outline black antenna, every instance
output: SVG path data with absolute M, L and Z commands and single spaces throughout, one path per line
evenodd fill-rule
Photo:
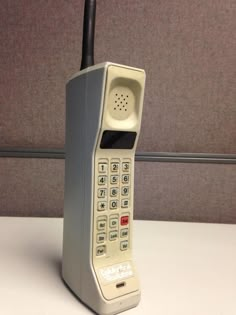
M 96 5 L 96 0 L 85 0 L 84 11 L 83 33 L 82 53 L 82 57 L 81 66 L 80 70 L 84 69 L 90 66 L 94 65 L 94 39 L 95 27 Z

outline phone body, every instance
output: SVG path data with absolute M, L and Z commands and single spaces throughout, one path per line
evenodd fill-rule
M 62 276 L 69 287 L 82 301 L 97 313 L 103 315 L 109 315 L 116 314 L 137 305 L 140 299 L 140 288 L 137 274 L 132 257 L 132 227 L 133 223 L 134 163 L 135 151 L 140 131 L 143 103 L 145 80 L 145 74 L 144 70 L 107 62 L 86 68 L 71 78 L 66 87 L 66 145 L 63 248 Z

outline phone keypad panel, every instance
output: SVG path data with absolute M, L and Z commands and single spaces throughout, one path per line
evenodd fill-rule
M 95 238 L 96 243 L 94 248 L 96 257 L 104 257 L 105 255 L 109 255 L 109 249 L 116 247 L 119 251 L 123 252 L 128 250 L 130 246 L 129 240 L 130 232 L 131 199 L 131 173 L 132 167 L 130 158 L 117 159 L 117 158 L 98 159 L 96 167 L 95 190 L 96 188 L 95 197 L 95 225 L 96 229 L 95 230 L 96 235 Z

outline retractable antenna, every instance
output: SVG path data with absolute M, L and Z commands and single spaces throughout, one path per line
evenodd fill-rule
M 82 58 L 80 71 L 90 66 L 94 65 L 94 40 L 95 28 L 96 6 L 96 0 L 85 0 L 84 11 L 83 32 L 82 53 Z

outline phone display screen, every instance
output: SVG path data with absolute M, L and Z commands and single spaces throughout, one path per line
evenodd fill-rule
M 103 133 L 100 145 L 101 150 L 102 149 L 132 149 L 135 143 L 136 136 L 137 134 L 136 132 L 118 131 L 111 130 L 107 130 L 103 132 Z

